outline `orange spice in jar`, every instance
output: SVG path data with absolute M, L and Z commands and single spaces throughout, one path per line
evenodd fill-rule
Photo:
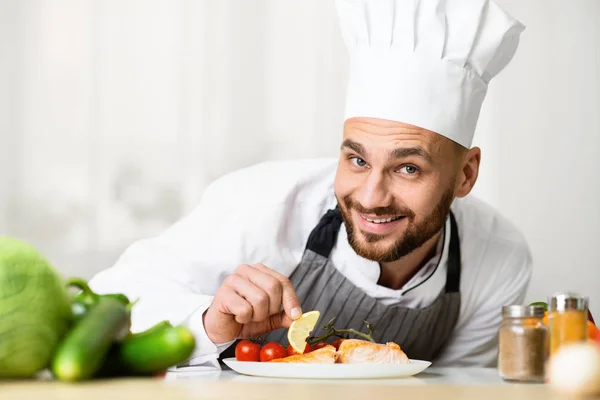
M 564 345 L 573 343 L 586 342 L 588 338 L 588 298 L 571 293 L 557 293 L 550 298 L 548 316 L 550 332 L 550 355 L 554 354 Z

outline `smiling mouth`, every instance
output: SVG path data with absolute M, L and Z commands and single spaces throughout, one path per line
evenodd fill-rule
M 377 224 L 388 223 L 402 218 L 405 216 L 399 216 L 384 218 L 379 218 L 373 219 L 375 218 L 369 218 L 361 215 L 362 218 L 369 222 Z

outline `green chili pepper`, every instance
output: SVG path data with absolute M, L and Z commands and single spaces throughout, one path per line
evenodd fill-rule
M 110 297 L 120 301 L 122 303 L 126 305 L 130 304 L 130 299 L 129 301 L 128 297 L 123 294 L 119 293 L 113 293 L 109 294 L 102 295 L 100 296 L 106 297 Z
M 106 297 L 115 299 L 122 303 L 122 304 L 130 306 L 130 301 L 124 294 L 118 293 L 105 294 L 101 295 L 93 292 L 85 280 L 78 278 L 71 278 L 66 281 L 67 287 L 76 287 L 82 291 L 72 296 L 72 310 L 76 320 L 80 319 L 89 312 L 89 310 L 97 304 L 101 298 Z

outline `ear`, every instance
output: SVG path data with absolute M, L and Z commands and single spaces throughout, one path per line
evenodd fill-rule
M 456 183 L 455 196 L 458 197 L 464 197 L 468 195 L 476 183 L 478 176 L 481 157 L 481 151 L 479 147 L 474 147 L 466 152 L 459 161 L 459 170 Z

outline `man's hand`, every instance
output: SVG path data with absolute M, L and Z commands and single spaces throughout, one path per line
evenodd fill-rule
M 300 317 L 302 313 L 299 301 L 289 279 L 261 264 L 254 265 L 240 265 L 235 272 L 227 277 L 222 285 L 216 292 L 212 303 L 204 315 L 204 328 L 210 340 L 216 344 L 224 343 L 240 338 L 246 338 L 258 336 L 280 328 L 289 328 L 292 321 Z

